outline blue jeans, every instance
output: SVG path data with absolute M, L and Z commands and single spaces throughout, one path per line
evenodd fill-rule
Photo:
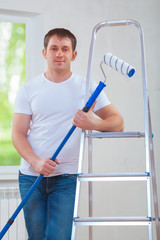
M 24 212 L 25 221 L 28 234 L 28 240 L 70 240 L 71 238 L 72 222 L 75 196 L 76 184 L 77 177 L 73 174 L 66 174 L 53 177 L 43 177 L 43 178 L 23 208 Z M 23 175 L 20 171 L 19 176 L 19 184 L 22 201 L 25 196 L 37 177 L 27 175 Z

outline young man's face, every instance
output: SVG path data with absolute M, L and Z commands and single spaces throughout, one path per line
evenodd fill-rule
M 48 44 L 47 49 L 43 49 L 42 53 L 43 53 L 44 58 L 47 60 L 48 68 L 49 69 L 52 71 L 62 73 L 62 72 L 65 73 L 70 72 L 70 67 L 71 61 L 72 61 L 76 58 L 77 54 L 77 52 L 75 51 L 73 52 L 71 40 L 70 39 L 66 37 L 64 38 L 60 38 L 56 35 L 55 35 L 51 37 Z

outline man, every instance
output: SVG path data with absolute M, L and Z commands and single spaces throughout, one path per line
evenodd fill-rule
M 44 239 L 51 240 L 70 240 L 71 236 L 72 220 L 74 204 L 78 160 L 79 144 L 81 129 L 89 130 L 108 131 L 123 131 L 123 120 L 121 116 L 114 106 L 110 103 L 104 93 L 101 93 L 91 110 L 87 114 L 80 110 L 84 106 L 85 92 L 85 79 L 71 72 L 70 66 L 72 61 L 74 61 L 77 55 L 76 48 L 76 38 L 71 32 L 65 29 L 51 29 L 46 35 L 44 39 L 44 47 L 42 53 L 47 63 L 47 71 L 39 76 L 26 83 L 20 90 L 17 96 L 15 104 L 15 110 L 13 118 L 13 128 L 12 135 L 13 143 L 18 152 L 22 156 L 19 177 L 19 182 L 21 195 L 23 199 L 39 174 L 43 174 L 44 177 L 27 202 L 24 207 L 24 213 L 25 221 L 28 233 L 28 239 L 33 240 L 40 240 Z M 78 127 L 65 145 L 55 161 L 49 160 L 72 125 L 72 123 Z M 92 113 L 94 107 L 95 114 L 100 118 L 95 118 Z M 92 92 L 96 86 L 92 84 Z

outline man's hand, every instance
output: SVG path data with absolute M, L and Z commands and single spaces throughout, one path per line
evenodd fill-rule
M 40 174 L 42 174 L 46 176 L 50 175 L 55 169 L 57 167 L 55 166 L 60 164 L 57 158 L 53 161 L 49 158 L 45 158 L 39 159 L 41 158 L 37 159 L 36 161 L 33 161 L 32 168 L 33 166 L 34 170 Z
M 93 110 L 95 106 L 96 102 L 94 102 L 94 103 L 87 113 L 82 111 L 83 110 L 78 110 L 77 113 L 76 113 L 72 123 L 73 123 L 74 126 L 81 128 L 84 130 L 90 130 L 94 129 L 95 121 L 95 117 L 93 115 Z

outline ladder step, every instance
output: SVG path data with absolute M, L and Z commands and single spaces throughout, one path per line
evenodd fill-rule
M 151 222 L 152 221 L 151 218 L 147 217 L 78 217 L 73 219 L 76 226 L 77 225 L 89 226 L 100 225 L 98 226 L 106 225 L 110 226 L 117 225 L 121 226 L 128 225 L 149 225 Z
M 143 181 L 147 180 L 150 176 L 150 174 L 148 173 L 107 173 L 103 174 L 79 174 L 78 176 L 78 180 L 81 181 Z
M 145 137 L 145 134 L 144 133 L 136 132 L 91 132 L 93 133 L 89 133 L 85 134 L 85 137 L 92 138 L 136 138 Z

